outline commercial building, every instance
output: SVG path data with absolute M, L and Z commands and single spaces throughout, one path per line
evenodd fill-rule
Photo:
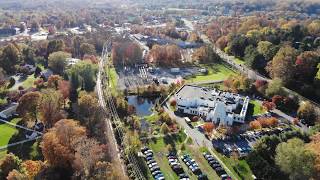
M 211 121 L 216 124 L 219 124 L 231 126 L 235 122 L 244 124 L 250 99 L 251 98 L 242 96 L 238 94 L 227 92 L 220 91 L 215 89 L 211 89 L 194 86 L 186 85 L 177 92 L 175 96 L 177 103 L 177 112 L 203 117 L 204 121 L 210 122 Z

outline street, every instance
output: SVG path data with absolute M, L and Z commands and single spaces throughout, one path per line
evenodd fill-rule
M 216 158 L 226 171 L 232 178 L 236 180 L 237 179 L 235 175 L 232 172 L 216 154 L 212 153 L 212 149 L 211 151 L 212 147 L 213 149 L 212 142 L 205 137 L 204 134 L 203 134 L 196 129 L 192 129 L 185 121 L 184 118 L 179 117 L 175 115 L 173 111 L 169 110 L 166 105 L 162 107 L 165 109 L 163 110 L 169 114 L 170 118 L 175 119 L 179 125 L 180 124 L 185 130 L 185 132 L 189 137 L 193 138 L 192 139 L 195 143 L 197 145 L 200 147 L 205 147 L 209 149 L 207 150 L 210 150 L 212 155 Z

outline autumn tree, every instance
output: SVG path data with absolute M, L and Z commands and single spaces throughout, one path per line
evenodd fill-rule
M 85 178 L 90 178 L 94 174 L 97 163 L 104 158 L 106 153 L 106 149 L 105 145 L 100 145 L 100 143 L 96 140 L 92 138 L 82 137 L 81 137 L 76 140 L 74 151 L 75 149 L 75 155 L 74 153 L 75 158 L 73 163 L 73 167 L 75 171 L 74 175 L 78 177 Z
M 17 110 L 17 111 L 24 120 L 26 122 L 37 122 L 38 120 L 38 106 L 41 98 L 41 94 L 38 92 L 29 92 L 25 94 L 19 99 Z
M 305 51 L 298 56 L 295 62 L 296 66 L 296 73 L 300 81 L 312 82 L 317 72 L 317 66 L 320 61 L 320 58 L 319 53 L 311 51 Z
M 13 44 L 9 43 L 11 44 L 9 44 L 3 48 L 2 53 L 0 53 L 0 67 L 2 67 L 5 71 L 7 74 L 11 74 L 15 73 L 16 68 L 14 67 L 17 65 L 21 62 L 21 54 L 18 48 L 18 47 Z
M 203 127 L 204 131 L 208 134 L 211 134 L 213 130 L 215 127 L 213 123 L 209 122 L 205 123 L 204 123 Z
M 264 101 L 263 101 L 262 105 L 265 110 L 270 111 L 276 108 L 276 104 L 272 102 Z
M 0 165 L 0 179 L 6 179 L 7 175 L 8 177 L 9 172 L 15 169 L 16 170 L 20 170 L 21 168 L 21 164 L 22 160 L 18 157 L 11 153 L 7 154 L 6 154 L 2 160 L 1 158 Z
M 223 50 L 227 47 L 228 43 L 228 37 L 226 36 L 221 36 L 216 42 L 217 47 L 221 49 L 222 50 Z
M 62 79 L 62 77 L 58 75 L 51 75 L 48 79 L 47 84 L 48 82 L 48 87 L 51 88 L 55 89 L 56 91 L 58 88 L 59 83 Z
M 71 89 L 70 82 L 65 80 L 62 80 L 58 82 L 58 90 L 61 94 L 63 98 L 64 102 L 63 104 L 65 105 L 66 104 L 66 100 L 70 97 L 70 93 Z
M 162 46 L 158 45 L 154 45 L 150 51 L 148 57 L 149 55 L 148 60 L 152 63 L 154 63 L 160 65 L 173 65 L 178 64 L 181 58 L 181 53 L 179 47 L 175 45 L 166 45 Z
M 312 177 L 314 172 L 315 158 L 315 154 L 311 151 L 306 149 L 303 141 L 297 138 L 292 138 L 294 139 L 291 139 L 286 142 L 281 143 L 277 146 L 276 151 L 275 161 L 276 163 L 284 173 L 288 174 L 291 180 L 308 179 Z
M 78 100 L 78 106 L 79 116 L 82 123 L 83 124 L 91 131 L 89 132 L 94 132 L 95 130 L 95 125 L 97 124 L 97 120 L 99 120 L 99 114 L 101 113 L 100 108 L 97 97 L 95 95 L 82 92 L 84 93 L 80 93 L 80 96 Z
M 200 63 L 209 63 L 218 62 L 220 60 L 220 56 L 216 54 L 213 50 L 213 47 L 209 45 L 205 45 L 207 46 L 203 46 L 195 50 L 193 54 L 192 53 L 192 58 Z
M 45 167 L 45 163 L 41 161 L 25 160 L 27 161 L 22 162 L 21 167 L 26 171 L 25 173 L 29 180 L 30 179 L 34 179 L 39 172 Z
M 262 127 L 261 123 L 259 121 L 255 120 L 253 121 L 252 121 L 249 123 L 250 129 L 254 129 L 252 130 L 257 129 L 261 129 Z
M 63 119 L 54 124 L 54 128 L 51 128 L 48 132 L 44 134 L 43 139 L 40 145 L 44 158 L 51 166 L 58 167 L 68 168 L 72 167 L 73 163 L 75 159 L 75 147 L 77 140 L 82 138 L 86 136 L 86 132 L 85 128 L 81 126 L 75 121 L 71 119 Z
M 320 177 L 320 134 L 319 132 L 315 134 L 311 137 L 311 142 L 306 145 L 306 148 L 313 152 L 314 153 L 316 157 L 315 158 L 315 166 L 314 166 L 316 171 L 315 178 L 316 179 Z
M 117 43 L 113 43 L 112 50 L 112 56 L 113 64 L 116 65 L 131 65 L 142 62 L 142 51 L 138 44 L 130 42 L 115 42 Z
M 65 71 L 66 63 L 66 59 L 71 57 L 71 54 L 65 52 L 59 51 L 57 52 L 55 52 L 49 55 L 48 62 L 48 67 L 55 73 L 60 74 L 58 75 L 63 75 L 64 71 Z
M 80 53 L 82 58 L 85 54 L 90 55 L 94 55 L 96 54 L 96 50 L 94 46 L 94 45 L 87 43 L 82 43 L 80 47 Z
M 320 36 L 320 20 L 317 19 L 317 20 L 312 21 L 307 27 L 310 34 L 316 36 Z
M 280 49 L 274 57 L 270 64 L 268 65 L 267 70 L 270 74 L 272 78 L 279 78 L 285 84 L 287 84 L 293 81 L 295 70 L 295 64 L 297 53 L 295 49 L 289 46 L 285 46 L 281 48 Z
M 64 118 L 65 114 L 61 109 L 63 101 L 63 98 L 60 92 L 51 89 L 47 89 L 47 90 L 42 91 L 42 95 L 40 99 L 39 105 L 40 119 L 45 125 L 46 128 L 50 128 L 59 120 Z
M 13 169 L 13 170 L 9 172 L 8 176 L 5 178 L 8 180 L 26 180 L 28 179 L 26 175 L 22 173 L 15 169 Z

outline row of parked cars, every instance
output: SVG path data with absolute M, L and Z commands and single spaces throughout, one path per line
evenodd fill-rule
M 160 169 L 160 168 L 155 160 L 153 155 L 154 155 L 152 150 L 147 147 L 143 147 L 142 149 L 141 147 L 141 152 L 144 154 L 146 162 L 147 162 L 147 165 L 151 173 L 155 180 L 163 180 L 165 179 L 163 174 Z
M 231 178 L 225 171 L 219 162 L 209 153 L 204 152 L 203 155 L 204 157 L 210 165 L 216 172 L 221 178 L 223 180 L 231 180 Z
M 255 141 L 259 139 L 264 136 L 269 135 L 279 135 L 281 133 L 285 132 L 292 131 L 292 128 L 288 127 L 275 127 L 277 128 L 269 129 L 264 129 L 260 131 L 247 131 L 246 133 L 240 134 L 240 137 L 243 138 L 247 139 L 249 141 Z
M 181 158 L 182 160 L 192 172 L 193 173 L 197 176 L 198 180 L 206 180 L 208 179 L 206 174 L 203 174 L 201 170 L 195 160 L 190 157 L 190 155 L 186 154 L 184 155 L 182 155 Z
M 175 152 L 169 152 L 169 154 L 167 156 L 169 163 L 169 164 L 174 172 L 178 175 L 180 180 L 189 180 L 189 176 L 185 173 L 181 165 Z

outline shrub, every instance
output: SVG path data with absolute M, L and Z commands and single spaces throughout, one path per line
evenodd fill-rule
M 10 88 L 14 86 L 16 82 L 14 78 L 12 76 L 9 80 L 8 88 Z

